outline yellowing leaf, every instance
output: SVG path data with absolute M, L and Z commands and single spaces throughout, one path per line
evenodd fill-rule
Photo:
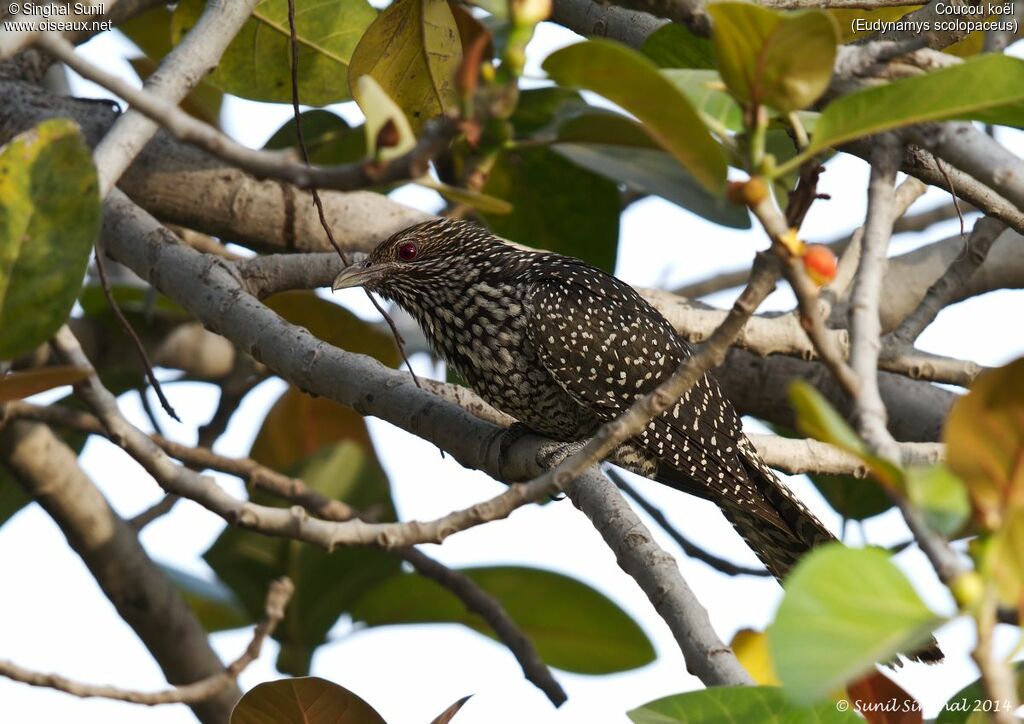
M 405 154 L 415 146 L 415 136 L 408 119 L 403 111 L 372 76 L 362 75 L 355 83 L 352 93 L 367 119 L 364 127 L 366 135 L 366 146 L 375 158 L 382 161 L 387 161 Z
M 751 629 L 740 629 L 734 636 L 730 644 L 739 662 L 757 684 L 777 686 L 780 682 L 774 670 L 768 645 L 768 640 L 765 633 Z
M 980 375 L 965 396 L 958 399 L 951 410 L 943 435 L 947 448 L 948 465 L 965 482 L 979 522 L 991 531 L 999 528 L 1010 511 L 1024 507 L 1024 422 L 1024 357 L 1002 367 Z
M 30 351 L 53 335 L 66 319 L 81 288 L 88 258 L 100 225 L 100 206 L 95 168 L 89 151 L 76 124 L 68 119 L 50 119 L 17 136 L 0 150 L 0 359 L 10 359 Z
M 454 76 L 463 56 L 458 27 L 446 0 L 395 0 L 380 15 L 366 31 L 353 54 L 348 76 L 355 93 L 355 83 L 364 75 L 370 75 L 406 114 L 413 129 L 417 131 L 430 119 L 440 115 L 456 104 L 458 99 Z
M 0 376 L 0 403 L 25 398 L 50 389 L 64 385 L 73 384 L 88 377 L 90 371 L 85 368 L 63 365 L 28 370 L 11 372 L 6 375 Z
M 717 66 L 727 87 L 741 103 L 755 105 L 763 104 L 784 113 L 805 108 L 815 101 L 828 87 L 836 51 L 837 31 L 834 20 L 825 12 L 816 10 L 793 13 L 782 13 L 748 3 L 722 2 L 708 5 L 708 12 L 713 21 L 712 40 Z

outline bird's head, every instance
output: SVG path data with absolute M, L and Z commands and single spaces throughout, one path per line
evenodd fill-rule
M 440 288 L 460 283 L 477 276 L 486 266 L 486 261 L 496 253 L 500 255 L 508 246 L 481 227 L 471 222 L 442 218 L 420 223 L 400 231 L 376 246 L 365 260 L 346 267 L 335 279 L 332 286 L 334 290 L 361 286 L 402 303 L 406 299 L 437 293 Z

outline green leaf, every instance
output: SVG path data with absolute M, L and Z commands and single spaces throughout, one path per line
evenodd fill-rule
M 727 166 L 723 150 L 714 140 L 683 92 L 661 74 L 653 63 L 642 55 L 618 43 L 604 40 L 588 40 L 562 49 L 550 55 L 542 66 L 559 84 L 592 90 L 620 106 L 640 120 L 649 134 L 668 151 L 711 193 L 719 193 L 724 185 Z
M 299 46 L 298 59 L 298 88 L 302 104 L 320 106 L 350 99 L 347 77 L 350 60 L 360 38 L 376 17 L 376 11 L 364 0 L 333 0 L 327 4 L 320 0 L 295 0 L 295 22 Z M 284 103 L 291 102 L 290 48 L 287 0 L 263 0 L 228 47 L 217 67 L 207 77 L 207 81 L 227 93 L 259 101 Z M 172 21 L 172 39 L 176 45 L 199 19 L 206 3 L 202 0 L 182 0 L 175 9 Z
M 23 507 L 33 500 L 4 468 L 0 466 L 0 527 Z
M 434 190 L 452 202 L 470 207 L 482 212 L 492 214 L 509 214 L 513 209 L 512 205 L 501 199 L 468 189 L 443 183 L 435 180 L 428 175 L 415 180 L 418 185 Z
M 155 61 L 161 60 L 170 50 L 172 46 L 171 28 L 173 12 L 165 5 L 158 5 L 142 13 L 120 23 L 116 29 L 128 37 L 146 56 Z
M 808 476 L 819 491 L 837 513 L 845 519 L 860 521 L 876 516 L 891 509 L 893 505 L 892 499 L 887 495 L 882 487 L 872 480 L 855 477 L 851 475 L 835 475 L 821 474 Z
M 911 467 L 906 470 L 906 487 L 908 498 L 915 507 L 922 511 L 930 527 L 947 537 L 951 536 L 960 530 L 968 520 L 971 511 L 970 502 L 964 483 L 943 463 L 929 467 Z
M 662 71 L 663 75 L 685 94 L 695 109 L 704 116 L 713 120 L 730 130 L 737 131 L 743 129 L 742 109 L 726 91 L 720 75 L 714 70 L 683 70 L 672 69 Z
M 812 482 L 834 510 L 845 519 L 860 521 L 880 514 L 892 508 L 894 503 L 882 486 L 871 480 L 856 477 L 852 475 L 838 475 L 818 474 L 808 476 Z M 777 435 L 793 439 L 799 437 L 793 430 L 776 424 L 768 424 Z
M 583 112 L 593 110 L 576 90 L 552 86 L 543 88 L 522 90 L 511 120 L 518 138 L 526 138 L 550 129 Z
M 50 119 L 17 136 L 0 150 L 0 359 L 10 359 L 30 351 L 51 337 L 66 320 L 82 285 L 88 258 L 99 229 L 101 215 L 96 174 L 90 152 L 76 124 L 68 119 Z
M 789 394 L 796 416 L 797 427 L 805 435 L 834 445 L 859 456 L 867 449 L 855 432 L 820 392 L 807 382 L 798 379 L 790 385 Z
M 264 301 L 267 306 L 289 322 L 306 328 L 319 339 L 352 352 L 368 355 L 389 366 L 397 366 L 399 358 L 395 342 L 391 335 L 360 319 L 343 307 L 318 296 L 313 291 L 297 290 L 275 294 Z
M 303 137 L 312 163 L 322 165 L 336 165 L 356 162 L 367 157 L 365 134 L 363 128 L 353 128 L 341 117 L 329 111 L 318 109 L 302 112 Z M 276 150 L 299 147 L 294 118 L 291 118 L 275 132 L 267 142 L 264 148 Z
M 711 41 L 695 35 L 683 25 L 669 22 L 647 37 L 640 51 L 655 62 L 660 68 L 671 68 L 715 69 L 715 64 Z
M 826 398 L 811 385 L 801 380 L 792 382 L 789 391 L 790 399 L 795 411 L 798 429 L 807 436 L 831 444 L 856 456 L 867 464 L 873 475 L 880 483 L 902 490 L 904 483 L 902 470 L 891 463 L 872 454 L 854 431 L 831 405 Z
M 416 132 L 429 120 L 455 106 L 458 99 L 454 76 L 463 56 L 457 24 L 446 0 L 396 0 L 388 6 L 365 32 L 353 54 L 348 76 L 352 88 L 361 76 L 369 74 L 402 109 Z
M 484 193 L 504 200 L 514 205 L 511 213 L 500 215 L 483 213 L 486 223 L 495 234 L 522 244 L 580 258 L 609 272 L 614 269 L 618 245 L 620 200 L 617 185 L 603 177 L 579 167 L 548 148 L 535 147 L 501 152 L 493 167 L 483 188 Z
M 947 446 L 947 464 L 965 483 L 979 521 L 990 530 L 998 529 L 1009 511 L 1024 507 L 1024 429 L 1024 357 L 1003 367 L 984 373 L 977 378 L 966 395 L 958 399 L 952 407 L 942 436 Z
M 984 54 L 950 67 L 849 94 L 834 101 L 827 106 L 818 121 L 807 154 L 858 138 L 903 126 L 930 121 L 959 119 L 1014 126 L 1024 126 L 1024 60 L 998 54 Z
M 377 548 L 345 547 L 330 553 L 311 545 L 228 527 L 203 556 L 220 578 L 232 590 L 252 617 L 261 618 L 267 588 L 271 581 L 285 574 L 295 582 L 296 590 L 285 617 L 273 636 L 282 644 L 277 668 L 292 674 L 305 674 L 315 648 L 324 642 L 330 628 L 366 590 L 399 573 L 400 560 Z M 325 496 L 348 503 L 379 520 L 394 520 L 395 516 L 388 480 L 375 455 L 362 417 L 351 410 L 321 398 L 312 398 L 290 387 L 269 412 L 249 454 L 258 462 L 304 480 L 309 487 Z M 261 504 L 285 506 L 289 503 L 257 491 L 251 498 Z
M 711 688 L 674 695 L 652 701 L 628 712 L 629 719 L 635 724 L 713 724 L 751 722 L 762 724 L 855 724 L 861 720 L 855 713 L 838 710 L 834 702 L 822 703 L 810 708 L 804 708 L 794 705 L 779 688 L 767 686 L 732 686 Z
M 596 144 L 557 143 L 551 148 L 577 165 L 613 180 L 626 183 L 637 190 L 659 196 L 713 222 L 732 228 L 747 229 L 752 225 L 746 208 L 710 194 L 679 166 L 673 158 L 661 150 L 620 145 Z
M 587 674 L 604 674 L 636 668 L 651 662 L 656 657 L 652 645 L 637 624 L 610 600 L 580 581 L 551 572 L 516 565 L 461 569 L 464 574 L 498 599 L 511 617 L 536 646 L 541 657 L 548 664 L 565 670 Z M 353 607 L 353 617 L 372 626 L 421 623 L 460 623 L 493 638 L 493 632 L 483 619 L 467 610 L 460 600 L 434 581 L 412 574 L 402 574 L 368 591 Z
M 236 629 L 253 623 L 255 619 L 242 605 L 232 591 L 219 581 L 211 581 L 198 577 L 172 566 L 159 564 L 161 569 L 173 583 L 207 632 Z
M 943 707 L 935 720 L 935 724 L 984 724 L 990 721 L 990 717 L 982 708 L 989 699 L 981 679 L 977 679 L 953 695 Z M 1016 683 L 1017 700 L 1024 699 L 1024 661 L 1017 661 L 1012 664 Z
M 834 21 L 826 12 L 815 10 L 792 13 L 782 13 L 747 3 L 719 2 L 708 5 L 708 12 L 713 21 L 712 39 L 717 68 L 730 91 L 743 104 L 766 105 L 783 113 L 808 107 L 825 91 L 831 78 L 837 43 L 837 29 Z
M 301 677 L 258 684 L 244 695 L 231 713 L 230 724 L 387 724 L 374 708 L 356 694 L 341 686 L 318 677 Z
M 181 108 L 194 117 L 200 120 L 215 126 L 219 126 L 220 113 L 224 95 L 221 90 L 201 80 L 180 104 Z M 148 57 L 128 59 L 141 81 L 145 82 L 158 68 L 158 62 Z
M 876 549 L 849 549 L 837 543 L 816 548 L 800 561 L 785 583 L 785 595 L 768 634 L 776 671 L 786 690 L 799 703 L 806 704 L 820 699 L 873 668 L 876 662 L 887 660 L 899 652 L 911 650 L 928 640 L 928 635 L 943 620 L 928 609 L 909 582 L 884 551 Z

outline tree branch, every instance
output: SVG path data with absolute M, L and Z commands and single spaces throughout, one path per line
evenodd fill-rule
M 241 672 L 259 656 L 264 640 L 271 635 L 284 616 L 286 607 L 295 588 L 289 578 L 281 578 L 272 582 L 268 590 L 263 620 L 255 627 L 251 641 L 244 652 L 222 671 L 190 684 L 155 692 L 145 692 L 121 689 L 113 686 L 96 685 L 78 682 L 56 674 L 35 672 L 19 666 L 10 661 L 0 660 L 0 676 L 33 686 L 50 688 L 82 698 L 98 697 L 150 706 L 175 703 L 196 704 L 214 696 L 236 681 Z
M 53 518 L 120 614 L 150 651 L 171 684 L 187 684 L 221 673 L 224 667 L 209 645 L 205 632 L 171 582 L 149 559 L 132 529 L 112 511 L 107 501 L 79 467 L 76 454 L 44 425 L 13 420 L 0 431 L 0 458 L 19 482 Z M 225 724 L 240 692 L 236 686 L 228 685 L 210 699 L 190 705 L 203 724 Z
M 260 178 L 272 178 L 286 181 L 301 189 L 320 188 L 342 190 L 358 189 L 421 177 L 427 173 L 430 161 L 447 146 L 456 133 L 455 125 L 447 119 L 428 123 L 418 139 L 415 147 L 406 154 L 385 163 L 371 160 L 326 167 L 311 166 L 293 158 L 289 152 L 256 150 L 243 146 L 212 126 L 186 113 L 174 102 L 144 90 L 137 90 L 129 83 L 89 62 L 75 52 L 73 46 L 61 38 L 47 35 L 38 40 L 39 45 L 80 74 L 122 97 L 153 122 L 158 123 L 175 137 L 209 152 L 227 162 Z
M 668 625 L 683 653 L 688 671 L 699 678 L 707 686 L 754 684 L 753 680 L 738 662 L 730 648 L 717 636 L 705 610 L 680 574 L 676 560 L 656 544 L 649 531 L 612 483 L 602 475 L 595 475 L 589 480 L 578 479 L 569 485 L 567 492 L 574 504 L 588 516 L 614 553 L 621 568 L 638 582 L 655 608 Z

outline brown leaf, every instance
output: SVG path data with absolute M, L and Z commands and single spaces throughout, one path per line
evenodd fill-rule
M 90 370 L 74 366 L 60 365 L 22 371 L 12 372 L 6 375 L 0 376 L 0 403 L 25 398 L 44 391 L 64 385 L 73 384 L 87 378 Z
M 467 701 L 471 698 L 472 694 L 461 698 L 448 707 L 440 714 L 436 718 L 432 720 L 431 724 L 448 724 L 454 717 Z
M 847 690 L 856 710 L 871 724 L 919 724 L 924 721 L 920 703 L 894 682 L 877 670 L 848 685 Z
M 262 683 L 247 692 L 235 707 L 230 718 L 230 724 L 387 724 L 378 712 L 359 696 L 341 686 L 318 677 L 302 677 Z
M 985 373 L 978 377 L 968 393 L 953 405 L 943 435 L 948 450 L 948 466 L 967 483 L 977 519 L 982 525 L 991 530 L 998 529 L 1009 512 L 1024 506 L 1024 357 L 1002 367 Z
M 369 435 L 363 419 L 359 414 L 328 399 L 310 396 L 290 386 L 274 405 L 266 417 L 251 450 L 250 456 L 262 464 L 279 471 L 286 471 L 326 446 L 345 440 L 352 440 L 365 447 L 371 447 Z

